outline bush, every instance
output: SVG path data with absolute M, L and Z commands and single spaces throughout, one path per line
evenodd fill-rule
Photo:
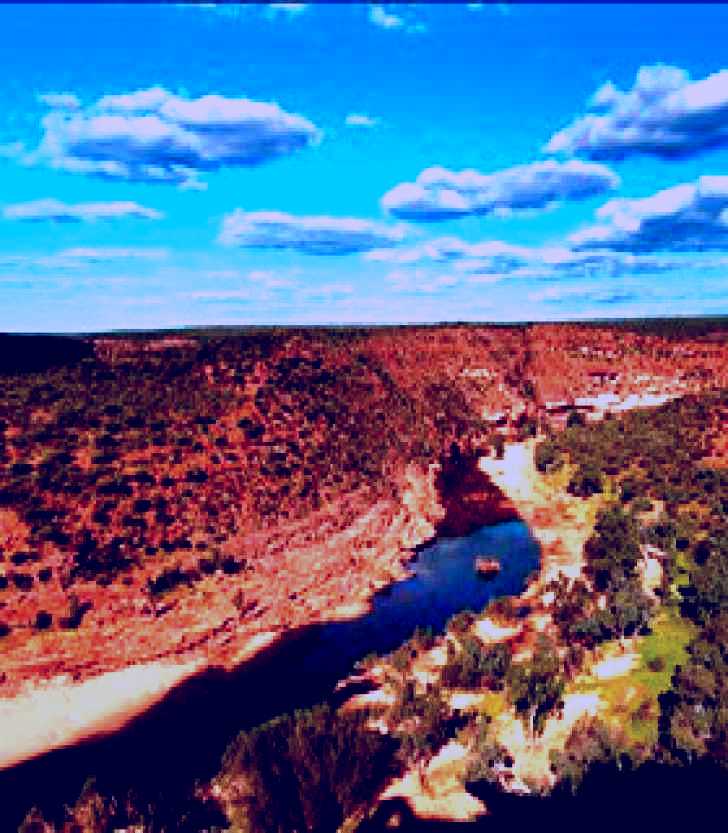
M 148 588 L 151 595 L 156 596 L 170 591 L 182 584 L 190 583 L 191 577 L 177 565 L 176 566 L 164 569 L 165 570 L 153 579 L 148 579 Z
M 35 619 L 34 626 L 37 630 L 44 630 L 50 628 L 52 624 L 53 618 L 51 614 L 46 611 L 39 611 L 36 615 Z
M 567 487 L 569 492 L 573 495 L 578 497 L 587 498 L 603 491 L 603 477 L 601 469 L 594 463 L 590 462 L 585 462 L 580 465 L 572 477 Z
M 460 649 L 456 649 L 452 644 L 448 642 L 447 661 L 442 673 L 443 684 L 449 687 L 472 688 L 484 686 L 495 689 L 502 688 L 504 678 L 510 668 L 511 658 L 510 648 L 505 644 L 500 643 L 486 648 L 477 637 L 466 635 L 462 640 Z
M 538 733 L 543 727 L 546 717 L 558 704 L 564 689 L 565 683 L 561 670 L 561 664 L 554 644 L 544 635 L 540 634 L 530 661 L 511 665 L 508 671 L 506 680 L 509 699 L 515 707 L 517 712 L 528 719 L 533 733 Z
M 650 671 L 657 673 L 663 671 L 665 667 L 665 662 L 662 656 L 656 656 L 649 660 L 647 664 Z
M 565 745 L 564 751 L 551 751 L 551 769 L 562 786 L 575 793 L 589 770 L 596 764 L 620 766 L 625 743 L 616 732 L 597 718 L 586 716 L 579 719 L 574 726 Z
M 595 532 L 587 541 L 584 547 L 587 574 L 594 580 L 598 589 L 602 590 L 619 586 L 626 580 L 636 576 L 637 565 L 641 557 L 638 526 L 633 518 L 618 506 L 600 511 L 595 526 Z
M 453 615 L 447 624 L 446 629 L 454 634 L 458 635 L 466 633 L 472 626 L 476 618 L 474 612 L 467 610 L 463 610 Z
M 568 415 L 566 422 L 566 427 L 569 428 L 578 427 L 582 427 L 586 425 L 586 420 L 584 416 L 581 412 L 575 410 L 571 410 Z
M 548 440 L 545 440 L 538 444 L 535 450 L 535 464 L 538 470 L 543 473 L 558 470 L 563 464 L 563 458 L 560 452 L 554 443 Z

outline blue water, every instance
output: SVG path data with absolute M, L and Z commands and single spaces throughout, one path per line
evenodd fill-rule
M 75 801 L 86 778 L 92 774 L 119 794 L 129 787 L 184 793 L 196 778 L 209 778 L 216 772 L 228 742 L 240 731 L 278 715 L 330 699 L 337 683 L 353 672 L 356 662 L 372 652 L 384 653 L 398 648 L 418 626 L 440 632 L 451 615 L 465 609 L 481 610 L 493 597 L 520 594 L 530 573 L 539 566 L 539 548 L 524 522 L 512 521 L 482 528 L 468 536 L 438 540 L 421 548 L 411 566 L 412 576 L 374 598 L 371 611 L 357 619 L 307 627 L 289 635 L 233 673 L 210 670 L 180 686 L 162 702 L 112 736 L 50 753 L 0 774 L 0 796 L 4 818 L 21 817 L 32 803 L 56 804 Z M 503 566 L 498 576 L 486 581 L 474 571 L 474 559 L 480 555 L 498 558 Z
M 416 627 L 430 627 L 436 632 L 441 631 L 450 617 L 457 612 L 469 609 L 480 612 L 492 598 L 520 594 L 530 573 L 538 568 L 540 549 L 522 521 L 510 521 L 480 529 L 468 536 L 438 540 L 420 549 L 412 567 L 413 577 L 393 585 L 386 594 L 376 596 L 370 613 L 353 621 L 324 626 L 318 634 L 318 643 L 307 646 L 307 671 L 325 672 L 331 663 L 331 653 L 337 653 L 336 665 L 342 668 L 371 652 L 382 653 L 393 650 L 411 636 Z M 495 577 L 486 580 L 474 570 L 474 561 L 479 555 L 500 560 L 501 570 Z

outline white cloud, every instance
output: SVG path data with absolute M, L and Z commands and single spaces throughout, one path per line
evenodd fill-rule
M 296 17 L 304 12 L 308 9 L 309 4 L 303 3 L 271 3 L 267 4 L 267 9 L 272 11 L 274 14 L 281 13 L 289 17 Z
M 447 273 L 433 274 L 426 269 L 418 268 L 414 269 L 400 269 L 394 270 L 387 275 L 385 279 L 393 291 L 400 293 L 435 294 L 452 288 L 461 282 L 461 276 Z
M 372 5 L 369 11 L 369 19 L 371 23 L 385 29 L 397 29 L 404 27 L 404 20 L 400 17 L 394 14 L 387 12 L 383 6 L 379 5 Z
M 379 118 L 372 117 L 368 115 L 360 113 L 349 113 L 345 119 L 345 125 L 351 127 L 362 127 L 369 128 L 377 126 L 380 122 Z
M 636 154 L 650 154 L 666 158 L 687 156 L 708 148 L 728 145 L 728 70 L 723 70 L 698 81 L 692 81 L 685 70 L 666 65 L 640 67 L 631 91 L 621 92 L 610 80 L 595 92 L 588 104 L 589 113 L 576 119 L 572 124 L 554 134 L 545 147 L 547 153 L 581 154 L 594 159 L 619 159 Z
M 81 103 L 79 99 L 75 94 L 69 93 L 46 93 L 38 95 L 38 100 L 42 103 L 48 106 L 56 109 L 77 110 L 81 108 Z
M 383 196 L 381 203 L 386 211 L 400 218 L 428 222 L 507 211 L 547 208 L 560 201 L 582 199 L 616 188 L 620 181 L 615 173 L 603 165 L 575 160 L 564 162 L 547 160 L 509 168 L 489 174 L 484 174 L 472 169 L 456 172 L 437 166 L 426 169 L 420 173 L 414 183 L 400 183 Z
M 350 296 L 354 294 L 354 288 L 351 284 L 342 282 L 332 282 L 334 283 L 323 284 L 315 286 L 310 286 L 303 289 L 297 296 L 304 300 L 312 300 L 317 299 L 324 300 L 328 300 Z
M 320 140 L 321 132 L 305 117 L 284 111 L 278 104 L 213 95 L 190 99 L 172 94 L 159 86 L 126 94 L 104 96 L 93 105 L 77 110 L 55 107 L 42 119 L 43 137 L 38 149 L 25 155 L 25 163 L 45 163 L 57 169 L 115 179 L 182 184 L 195 187 L 199 174 L 227 167 L 255 166 L 314 144 Z
M 247 248 L 289 249 L 308 254 L 325 255 L 341 255 L 362 252 L 381 247 L 396 245 L 405 238 L 406 230 L 401 225 L 393 226 L 357 218 L 322 216 L 296 216 L 280 212 L 248 212 L 238 209 L 224 218 L 218 241 L 225 245 Z
M 3 209 L 3 217 L 10 220 L 33 221 L 49 220 L 59 222 L 84 222 L 128 217 L 157 220 L 165 216 L 160 212 L 131 201 L 95 202 L 69 204 L 50 198 L 9 205 Z
M 471 282 L 491 283 L 503 277 L 554 280 L 564 277 L 582 276 L 604 279 L 630 274 L 656 274 L 684 267 L 684 261 L 673 258 L 657 257 L 607 250 L 582 251 L 561 245 L 537 247 L 518 246 L 497 240 L 469 243 L 457 237 L 440 237 L 414 246 L 395 249 L 376 249 L 363 255 L 365 260 L 415 268 L 426 263 L 448 264 L 449 272 L 469 276 Z
M 386 10 L 383 5 L 373 5 L 369 7 L 369 21 L 373 24 L 381 28 L 388 30 L 401 30 L 409 34 L 421 34 L 427 31 L 427 27 L 423 22 L 414 20 L 409 22 L 402 16 Z
M 143 247 L 72 247 L 61 250 L 49 255 L 28 254 L 6 255 L 0 257 L 0 267 L 24 270 L 35 270 L 80 269 L 90 265 L 131 261 L 143 261 L 156 262 L 166 259 L 169 255 L 169 251 L 163 248 Z
M 568 241 L 576 248 L 607 248 L 615 250 L 640 252 L 664 250 L 685 251 L 697 251 L 728 248 L 728 176 L 702 176 L 694 183 L 685 183 L 662 190 L 644 199 L 611 199 L 597 210 L 597 217 L 601 222 L 572 234 Z
M 62 250 L 55 254 L 44 258 L 38 258 L 34 261 L 39 265 L 54 267 L 56 266 L 73 267 L 82 263 L 91 263 L 95 264 L 121 260 L 138 260 L 157 261 L 165 259 L 168 255 L 168 251 L 163 248 L 119 247 L 75 247 Z

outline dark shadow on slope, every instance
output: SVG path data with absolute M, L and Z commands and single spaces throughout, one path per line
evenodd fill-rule
M 519 515 L 515 507 L 507 497 L 478 466 L 479 455 L 475 453 L 463 453 L 454 442 L 449 457 L 441 462 L 441 469 L 436 479 L 436 486 L 440 501 L 445 510 L 445 517 L 437 524 L 437 533 L 439 537 L 454 537 L 468 535 L 481 526 L 519 519 Z
M 722 829 L 725 810 L 725 798 L 728 787 L 728 772 L 715 764 L 705 762 L 684 768 L 648 763 L 634 771 L 618 771 L 612 767 L 599 766 L 588 774 L 576 795 L 562 789 L 547 797 L 518 796 L 501 792 L 498 788 L 482 783 L 468 786 L 471 792 L 483 800 L 488 809 L 488 815 L 472 823 L 460 823 L 418 819 L 403 800 L 384 802 L 372 818 L 361 827 L 358 833 L 384 833 L 393 829 L 406 833 L 447 833 L 477 831 L 496 833 L 526 830 L 560 831 L 567 833 L 594 830 L 631 831 L 688 831 Z M 394 829 L 391 825 L 393 817 L 400 822 Z
M 74 337 L 43 335 L 20 335 L 0 333 L 0 375 L 9 375 L 44 371 L 50 368 L 76 364 L 85 358 L 92 358 L 94 354 L 93 344 L 89 341 Z

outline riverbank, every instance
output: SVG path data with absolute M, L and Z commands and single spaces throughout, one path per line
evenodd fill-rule
M 586 500 L 571 496 L 566 490 L 568 471 L 544 476 L 535 468 L 534 455 L 537 439 L 505 445 L 502 458 L 480 457 L 478 467 L 528 527 L 541 549 L 540 565 L 519 597 L 513 599 L 513 609 L 523 608 L 527 613 L 514 621 L 485 613 L 476 614 L 467 631 L 485 647 L 504 642 L 510 645 L 515 660 L 527 660 L 539 634 L 554 634 L 547 585 L 561 573 L 571 579 L 583 575 L 583 546 L 592 533 L 602 497 L 598 495 Z M 495 740 L 507 749 L 512 761 L 502 785 L 511 792 L 528 792 L 532 787 L 549 788 L 554 784 L 550 766 L 550 751 L 561 748 L 573 727 L 582 716 L 596 714 L 599 699 L 590 693 L 569 695 L 559 716 L 549 720 L 539 739 L 529 737 L 520 718 L 505 706 L 502 696 L 490 692 L 446 689 L 444 693 L 452 712 L 489 714 L 493 722 Z M 416 765 L 388 785 L 378 800 L 383 803 L 395 798 L 404 799 L 416 818 L 448 822 L 472 821 L 488 813 L 486 805 L 466 790 L 466 772 L 471 755 L 466 739 L 446 743 L 444 759 L 438 751 L 423 771 Z M 441 684 L 448 653 L 448 643 L 458 643 L 450 633 L 436 639 L 434 647 L 415 655 L 407 675 L 424 691 L 430 686 Z M 370 679 L 380 684 L 379 692 L 349 703 L 353 708 L 391 703 L 395 696 L 389 685 L 396 677 L 385 661 L 369 669 Z M 442 780 L 443 788 L 435 795 L 432 785 Z
M 320 528 L 313 532 L 319 543 L 303 545 L 304 531 L 287 536 L 292 546 L 286 550 L 281 540 L 268 557 L 268 565 L 251 579 L 215 575 L 194 593 L 170 593 L 159 617 L 154 614 L 135 630 L 139 610 L 102 625 L 118 629 L 118 652 L 95 664 L 87 659 L 82 666 L 69 668 L 63 657 L 82 654 L 77 643 L 87 637 L 89 631 L 43 634 L 14 651 L 12 642 L 5 640 L 0 704 L 1 770 L 54 749 L 115 731 L 154 705 L 184 682 L 214 666 L 230 671 L 241 666 L 289 631 L 313 625 L 356 618 L 367 612 L 377 591 L 410 575 L 407 566 L 415 548 L 434 536 L 437 522 L 445 515 L 435 484 L 438 467 L 433 465 L 425 471 L 409 465 L 403 472 L 399 501 L 381 500 L 323 541 Z M 150 628 L 169 635 L 167 650 L 150 651 L 137 643 Z M 257 599 L 252 611 L 240 610 L 233 597 L 243 585 L 245 599 Z M 136 653 L 137 661 L 125 665 L 124 659 Z M 46 651 L 38 641 L 44 639 L 52 643 Z M 91 645 L 87 656 L 95 655 Z
M 580 660 L 568 659 L 568 649 L 554 616 L 554 580 L 580 580 L 592 588 L 585 571 L 584 546 L 594 532 L 598 514 L 615 490 L 607 481 L 604 492 L 585 498 L 572 496 L 567 488 L 574 467 L 567 464 L 554 473 L 541 474 L 534 465 L 535 439 L 506 445 L 502 458 L 482 457 L 478 466 L 508 498 L 541 546 L 541 564 L 522 594 L 508 603 L 450 625 L 445 634 L 424 650 L 415 646 L 405 672 L 396 672 L 390 657 L 379 661 L 370 670 L 371 679 L 381 687 L 365 701 L 350 703 L 353 708 L 367 705 L 380 715 L 372 724 L 392 732 L 393 705 L 410 684 L 423 698 L 440 691 L 451 717 L 461 716 L 466 722 L 424 766 L 419 761 L 386 786 L 373 813 L 374 817 L 394 799 L 404 801 L 413 819 L 455 823 L 489 814 L 488 803 L 465 787 L 472 779 L 471 764 L 481 766 L 482 732 L 487 725 L 486 749 L 500 749 L 500 761 L 485 768 L 503 795 L 549 795 L 558 782 L 552 756 L 563 752 L 574 730 L 599 720 L 639 760 L 648 759 L 657 740 L 658 694 L 668 689 L 675 666 L 685 662 L 685 650 L 695 628 L 663 601 L 661 560 L 666 556 L 653 546 L 644 545 L 636 569 L 637 579 L 651 607 L 651 630 L 582 649 Z M 543 636 L 550 641 L 564 678 L 557 704 L 544 717 L 537 733 L 529 729 L 524 715 L 517 712 L 507 688 L 482 684 L 457 686 L 449 683 L 458 657 L 478 655 L 484 660 L 493 646 L 506 645 L 513 664 L 529 667 Z M 428 775 L 438 775 L 444 787 L 435 797 Z M 593 589 L 599 606 L 605 599 Z M 445 766 L 440 751 L 447 750 Z M 654 512 L 641 521 L 653 519 Z
M 290 632 L 317 625 L 352 620 L 369 613 L 375 594 L 411 576 L 409 563 L 420 546 L 440 533 L 473 528 L 517 517 L 516 508 L 477 466 L 477 458 L 458 456 L 454 462 L 430 465 L 425 471 L 411 464 L 404 469 L 398 504 L 382 499 L 340 530 L 332 529 L 327 539 L 317 531 L 315 544 L 301 545 L 307 536 L 301 531 L 288 535 L 289 550 L 280 541 L 268 558 L 271 569 L 262 569 L 253 579 L 213 576 L 215 601 L 210 608 L 210 594 L 170 593 L 152 626 L 177 638 L 167 651 L 156 651 L 148 660 L 122 666 L 124 652 L 109 658 L 109 670 L 96 674 L 92 663 L 70 671 L 60 662 L 53 663 L 47 655 L 5 654 L 5 697 L 0 699 L 0 729 L 5 739 L 0 760 L 0 770 L 55 749 L 119 730 L 188 680 L 215 667 L 231 673 Z M 244 598 L 259 599 L 252 611 L 240 609 L 233 598 L 242 585 Z M 42 661 L 50 677 L 28 680 L 29 667 Z M 129 635 L 133 621 L 116 623 Z M 67 635 L 51 635 L 62 647 Z M 81 632 L 72 634 L 74 644 L 85 635 Z M 12 682 L 25 679 L 24 684 L 11 687 Z M 128 654 L 132 646 L 121 645 Z

